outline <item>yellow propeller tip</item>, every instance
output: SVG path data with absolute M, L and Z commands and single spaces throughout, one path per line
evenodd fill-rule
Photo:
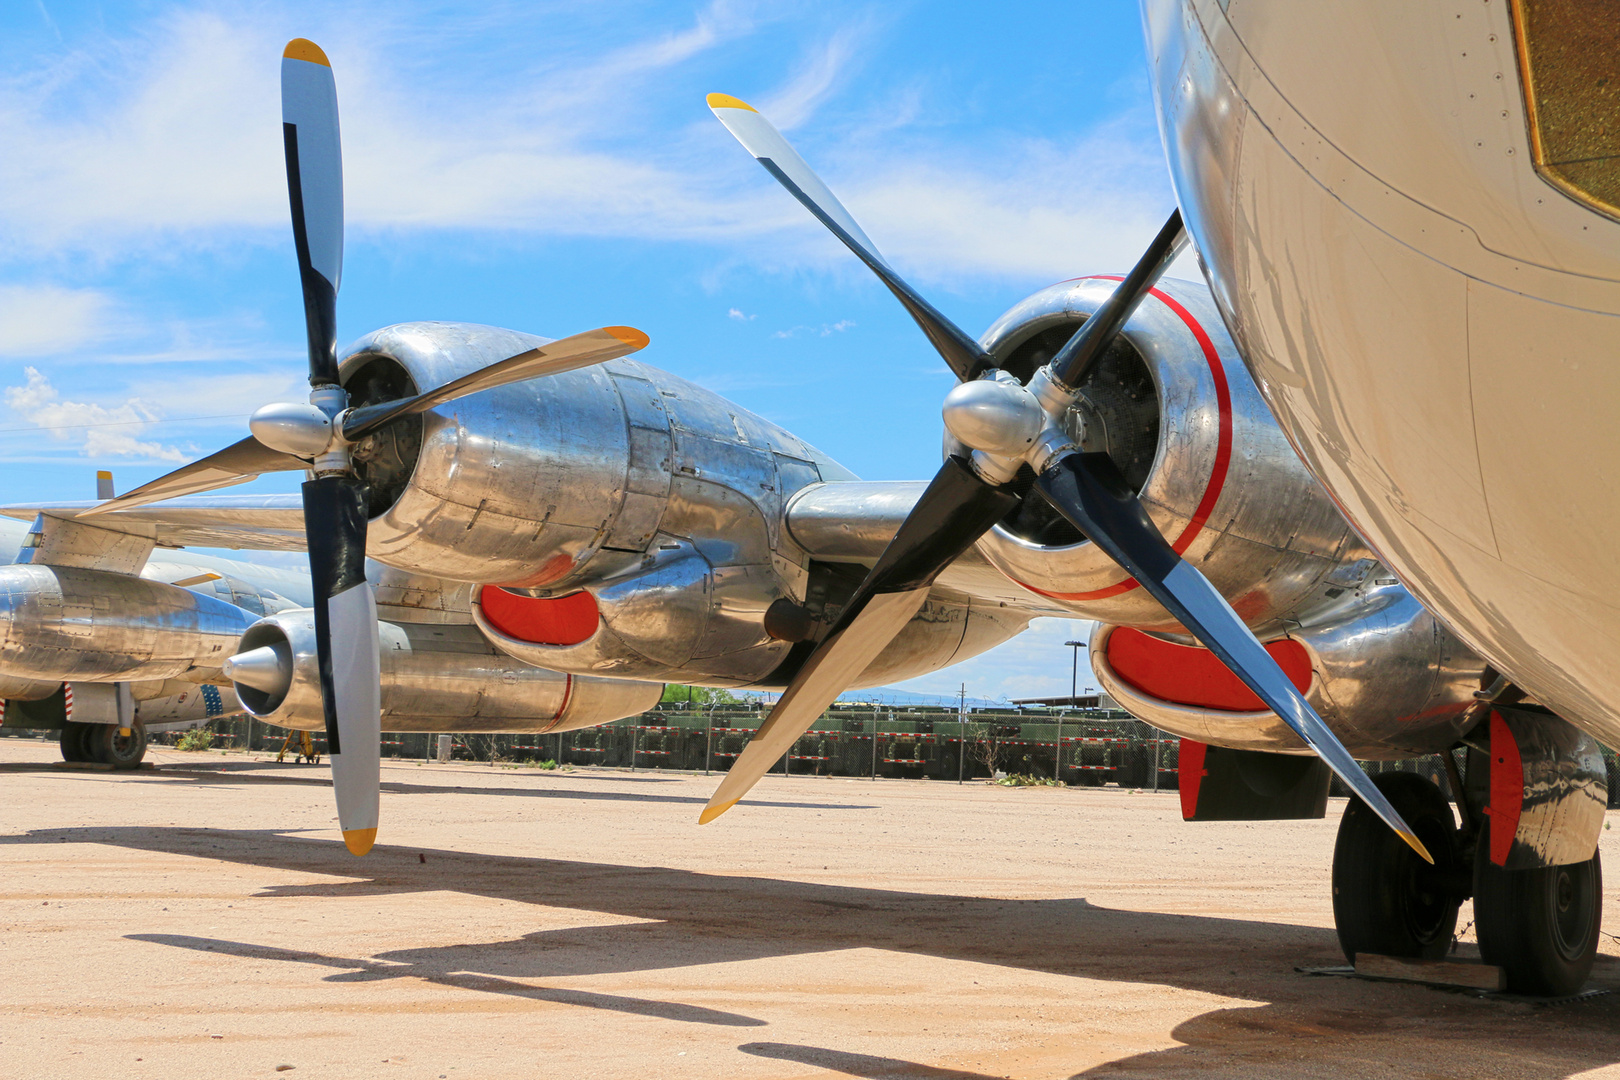
M 738 803 L 739 799 L 733 799 L 721 804 L 713 804 L 706 806 L 700 815 L 699 824 L 707 824 L 720 816 Z
M 313 42 L 302 38 L 295 38 L 288 43 L 284 50 L 283 57 L 287 59 L 296 59 L 318 64 L 330 68 L 330 63 L 324 51 Z
M 366 855 L 372 848 L 376 837 L 377 829 L 374 827 L 365 829 L 343 830 L 343 836 L 345 844 L 350 853 L 357 857 Z
M 709 93 L 707 97 L 707 105 L 712 109 L 727 108 L 740 109 L 752 112 L 758 112 L 751 105 L 733 96 L 721 93 Z
M 1401 833 L 1401 838 L 1421 857 L 1431 865 L 1435 865 L 1435 860 L 1426 847 L 1413 833 Z
M 638 350 L 647 346 L 651 339 L 643 332 L 635 328 L 626 326 L 611 326 L 605 328 L 607 332 L 621 341 L 632 346 Z

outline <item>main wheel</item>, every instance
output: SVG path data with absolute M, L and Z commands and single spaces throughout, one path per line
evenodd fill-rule
M 92 760 L 112 765 L 119 769 L 136 769 L 144 757 L 147 746 L 147 737 L 142 723 L 138 720 L 133 722 L 128 736 L 121 735 L 117 725 L 103 724 L 83 725 L 90 729 L 84 739 L 84 745 Z
M 1461 867 L 1458 834 L 1451 807 L 1435 784 L 1416 774 L 1389 771 L 1372 779 L 1436 859 L 1434 867 L 1426 863 L 1386 824 L 1358 798 L 1352 798 L 1341 821 L 1335 849 L 1332 873 L 1333 910 L 1342 951 L 1352 965 L 1358 953 L 1433 959 L 1444 957 L 1454 933 L 1461 899 L 1456 883 Z
M 65 721 L 59 735 L 59 744 L 64 761 L 77 763 L 90 762 L 94 760 L 87 742 L 87 737 L 90 733 L 89 729 L 95 725 L 72 721 Z
M 1527 995 L 1559 997 L 1576 993 L 1586 981 L 1594 962 L 1601 926 L 1601 863 L 1599 854 L 1582 863 L 1531 870 L 1505 870 L 1493 864 L 1482 846 L 1475 865 L 1475 922 L 1482 959 L 1503 968 L 1509 991 Z

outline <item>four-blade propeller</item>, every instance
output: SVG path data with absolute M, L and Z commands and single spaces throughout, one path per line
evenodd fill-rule
M 251 437 L 80 514 L 88 516 L 244 482 L 266 472 L 304 470 L 313 475 L 302 487 L 306 537 L 313 589 L 318 668 L 340 828 L 349 851 L 362 856 L 373 846 L 378 822 L 380 690 L 377 613 L 365 573 L 367 521 L 366 486 L 354 467 L 350 447 L 391 422 L 483 390 L 604 362 L 639 350 L 649 343 L 645 333 L 626 326 L 605 327 L 530 349 L 414 397 L 351 408 L 340 379 L 336 343 L 336 300 L 341 282 L 344 231 L 341 150 L 335 80 L 326 54 L 311 41 L 296 39 L 285 48 L 282 63 L 283 132 L 291 216 L 304 302 L 311 390 L 308 404 L 276 403 L 260 408 L 250 420 Z
M 803 664 L 699 817 L 708 823 L 737 803 L 880 653 L 921 606 L 935 577 L 1019 502 L 1014 477 L 1027 465 L 1043 498 L 1134 578 L 1279 715 L 1330 768 L 1425 860 L 1434 859 L 1230 606 L 1201 573 L 1172 549 L 1106 454 L 1083 453 L 1061 423 L 1079 396 L 1076 389 L 1186 242 L 1179 212 L 1174 213 L 1128 276 L 1027 386 L 995 366 L 994 360 L 896 274 L 845 208 L 769 121 L 737 98 L 713 93 L 707 102 L 719 120 L 760 163 L 868 266 L 902 303 L 961 381 L 947 396 L 943 410 L 945 425 L 971 456 L 949 456 L 840 615 Z

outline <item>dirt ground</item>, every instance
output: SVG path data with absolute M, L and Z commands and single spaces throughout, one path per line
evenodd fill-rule
M 0 1077 L 250 1077 L 595 1078 L 1230 1076 L 1255 1077 L 1620 1077 L 1620 993 L 1552 1006 L 1483 999 L 1432 988 L 1303 975 L 1295 967 L 1340 964 L 1326 883 L 1341 801 L 1322 822 L 1183 824 L 1175 797 L 1106 789 L 1006 789 L 983 784 L 772 777 L 721 821 L 699 828 L 695 818 L 716 780 L 701 776 L 385 763 L 380 843 L 363 861 L 346 855 L 335 829 L 326 767 L 154 749 L 157 770 L 127 775 L 54 769 L 54 743 L 0 739 Z M 1620 987 L 1620 948 L 1609 938 L 1592 985 Z M 1602 841 L 1612 876 L 1620 875 L 1620 829 Z M 1605 926 L 1620 932 L 1620 894 L 1610 886 Z

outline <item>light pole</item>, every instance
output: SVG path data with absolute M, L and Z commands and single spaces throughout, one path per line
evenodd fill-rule
M 1071 682 L 1071 707 L 1077 707 L 1077 681 L 1078 653 L 1080 649 L 1087 648 L 1087 643 L 1076 640 L 1071 640 L 1064 643 L 1066 647 L 1071 647 L 1072 651 Z M 1060 710 L 1058 721 L 1058 728 L 1055 761 L 1055 779 L 1062 783 L 1061 763 L 1063 714 Z

